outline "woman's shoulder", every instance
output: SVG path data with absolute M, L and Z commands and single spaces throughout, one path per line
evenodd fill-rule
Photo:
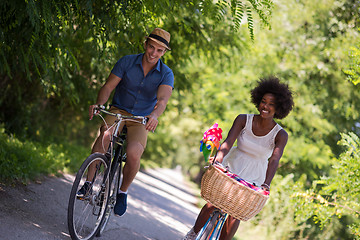
M 287 141 L 288 137 L 288 134 L 285 129 L 281 128 L 280 128 L 276 135 L 276 139 L 278 140 L 282 140 Z
M 245 127 L 247 120 L 249 114 L 240 114 L 236 117 L 235 121 L 238 126 L 241 126 L 241 130 L 242 129 Z
M 236 118 L 235 120 L 238 121 L 246 121 L 247 119 L 248 114 L 239 114 Z

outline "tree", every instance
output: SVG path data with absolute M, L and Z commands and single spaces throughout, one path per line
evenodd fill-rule
M 360 239 L 360 222 L 359 218 L 360 214 L 360 185 L 359 181 L 360 175 L 360 141 L 358 136 L 353 133 L 341 134 L 342 138 L 339 142 L 339 144 L 345 147 L 345 151 L 340 155 L 339 161 L 333 165 L 334 172 L 330 176 L 324 177 L 320 180 L 314 182 L 312 188 L 305 192 L 300 191 L 294 195 L 298 200 L 302 207 L 298 209 L 296 213 L 300 219 L 313 218 L 316 224 L 318 222 L 321 228 L 329 224 L 334 220 L 334 216 L 340 218 L 347 215 L 351 217 L 352 220 L 348 227 L 356 239 Z
M 343 71 L 347 76 L 349 81 L 350 81 L 355 85 L 359 84 L 360 82 L 360 44 L 357 45 L 359 46 L 353 47 L 350 50 L 350 55 L 351 63 L 350 63 L 348 68 L 343 70 Z
M 193 60 L 185 69 L 190 78 L 196 79 L 192 89 L 181 92 L 182 109 L 176 114 L 167 115 L 172 128 L 178 128 L 178 132 L 187 128 L 183 127 L 184 117 L 193 120 L 192 126 L 199 126 L 198 136 L 216 121 L 223 128 L 225 137 L 236 114 L 243 113 L 257 113 L 249 98 L 249 92 L 259 77 L 271 75 L 276 75 L 291 86 L 294 92 L 295 107 L 292 113 L 279 123 L 289 132 L 289 140 L 277 173 L 279 177 L 275 179 L 273 185 L 275 189 L 268 206 L 270 210 L 258 220 L 261 226 L 257 226 L 256 221 L 250 228 L 257 228 L 257 232 L 267 232 L 263 239 L 300 239 L 304 238 L 315 239 L 334 239 L 340 237 L 347 239 L 353 237 L 347 226 L 354 223 L 353 215 L 346 211 L 341 219 L 335 218 L 321 230 L 318 228 L 319 222 L 314 222 L 310 215 L 294 219 L 294 210 L 309 212 L 302 203 L 289 201 L 290 196 L 297 200 L 296 193 L 311 191 L 313 182 L 320 180 L 322 176 L 332 178 L 336 173 L 333 166 L 338 160 L 339 155 L 343 152 L 343 147 L 337 144 L 341 137 L 340 132 L 359 131 L 358 121 L 360 100 L 359 91 L 348 81 L 342 71 L 348 64 L 348 49 L 359 41 L 354 20 L 345 23 L 340 21 L 339 16 L 347 15 L 348 9 L 343 8 L 347 1 L 284 1 L 275 5 L 271 32 L 257 32 L 255 42 L 245 50 L 225 46 L 220 50 L 222 55 L 228 57 L 228 61 L 220 61 L 203 54 Z M 193 153 L 199 150 L 197 142 L 186 142 L 191 139 L 188 137 L 176 145 Z M 182 152 L 177 163 L 186 161 L 190 164 L 196 162 L 199 154 L 190 159 Z M 247 42 L 241 31 L 234 41 Z M 265 230 L 264 226 L 269 218 L 270 223 Z M 278 215 L 279 205 L 282 211 Z M 286 183 L 286 187 L 280 189 Z
M 0 7 L 1 18 L 0 29 L 0 61 L 0 103 L 3 109 L 0 114 L 0 121 L 4 123 L 7 132 L 15 133 L 19 136 L 36 139 L 44 135 L 60 135 L 75 138 L 92 128 L 79 128 L 79 120 L 84 118 L 87 106 L 95 100 L 96 92 L 105 80 L 111 67 L 118 58 L 123 55 L 142 51 L 143 37 L 156 26 L 164 27 L 172 32 L 171 46 L 176 50 L 166 55 L 165 61 L 173 70 L 178 79 L 176 88 L 180 90 L 190 88 L 192 83 L 181 70 L 188 61 L 191 51 L 201 51 L 217 57 L 217 50 L 223 45 L 232 45 L 233 30 L 237 29 L 241 21 L 248 20 L 248 27 L 253 38 L 253 15 L 259 15 L 262 22 L 268 27 L 273 3 L 269 0 L 260 2 L 254 1 L 197 0 L 191 1 L 166 0 L 154 1 L 150 0 L 138 1 L 121 0 L 117 1 L 67 0 L 63 1 L 31 0 L 26 1 L 16 0 L 5 0 Z M 58 125 L 61 132 L 53 131 L 52 125 Z M 49 123 L 40 120 L 45 118 Z M 82 109 L 81 114 L 77 109 Z

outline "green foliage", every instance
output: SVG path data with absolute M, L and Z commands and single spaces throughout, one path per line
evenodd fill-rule
M 87 121 L 87 110 L 117 59 L 124 55 L 143 51 L 144 36 L 155 27 L 162 27 L 171 33 L 171 46 L 173 50 L 166 53 L 163 60 L 173 69 L 175 76 L 175 90 L 154 134 L 150 133 L 147 148 L 142 160 L 142 167 L 155 166 L 173 167 L 179 164 L 198 181 L 204 164 L 199 148 L 203 132 L 217 121 L 226 136 L 235 117 L 241 113 L 258 113 L 250 100 L 249 92 L 259 77 L 275 75 L 290 85 L 294 92 L 295 108 L 288 117 L 278 122 L 289 132 L 289 141 L 272 186 L 271 199 L 259 216 L 245 225 L 237 239 L 253 239 L 254 234 L 265 239 L 351 239 L 359 235 L 357 191 L 350 191 L 352 183 L 356 184 L 358 162 L 352 153 L 348 153 L 349 145 L 358 146 L 355 135 L 343 135 L 341 142 L 346 145 L 337 145 L 342 132 L 353 132 L 359 136 L 360 102 L 357 80 L 358 43 L 360 22 L 358 16 L 359 0 L 282 1 L 274 3 L 268 0 L 260 1 L 219 0 L 171 1 L 166 0 L 122 1 L 71 1 L 16 1 L 4 1 L 0 6 L 1 19 L 0 24 L 0 122 L 4 124 L 0 141 L 0 176 L 4 182 L 14 178 L 25 182 L 37 176 L 64 170 L 76 170 L 87 155 L 100 121 Z M 270 16 L 272 31 L 262 31 L 260 24 L 270 28 Z
M 336 161 L 333 166 L 334 173 L 326 177 L 322 177 L 321 180 L 314 181 L 312 188 L 304 192 L 300 189 L 294 196 L 298 202 L 299 207 L 296 213 L 298 219 L 303 219 L 313 218 L 314 222 L 323 228 L 335 220 L 335 216 L 339 218 L 347 217 L 348 219 L 349 229 L 356 239 L 360 239 L 359 231 L 360 227 L 359 214 L 360 216 L 360 183 L 359 185 L 360 172 L 359 168 L 360 162 L 360 138 L 353 133 L 348 134 L 341 134 L 342 138 L 339 142 L 339 144 L 345 147 L 345 150 L 340 156 L 337 163 Z
M 348 80 L 352 82 L 355 86 L 356 85 L 360 83 L 360 46 L 358 43 L 358 47 L 352 47 L 350 50 L 350 54 L 349 56 L 352 62 L 350 64 L 348 68 L 343 70 L 343 71 L 347 76 Z
M 8 184 L 19 182 L 26 183 L 30 180 L 33 180 L 42 175 L 51 174 L 57 174 L 58 172 L 69 171 L 73 172 L 78 169 L 80 165 L 88 153 L 88 149 L 83 148 L 67 144 L 60 145 L 54 144 L 45 145 L 29 141 L 22 141 L 12 135 L 8 135 L 4 132 L 4 128 L 0 127 L 0 182 Z
M 216 8 L 218 1 L 201 0 L 189 1 L 164 0 L 158 1 L 149 0 L 143 1 L 111 1 L 107 0 L 97 1 L 88 0 L 80 1 L 73 0 L 59 1 L 35 1 L 5 0 L 0 7 L 1 18 L 0 25 L 0 103 L 3 109 L 0 113 L 0 121 L 4 123 L 6 131 L 22 138 L 59 142 L 63 140 L 53 136 L 75 139 L 74 135 L 86 138 L 86 133 L 92 132 L 85 126 L 78 127 L 79 119 L 86 119 L 87 106 L 95 101 L 97 92 L 105 80 L 115 62 L 123 55 L 142 52 L 144 37 L 155 27 L 162 27 L 172 31 L 171 47 L 176 50 L 166 54 L 164 60 L 174 71 L 177 81 L 176 86 L 178 90 L 191 88 L 192 79 L 188 79 L 182 69 L 187 63 L 192 52 L 197 51 L 217 57 L 222 56 L 216 51 L 224 46 L 234 46 L 232 40 L 235 34 L 226 26 L 233 25 L 233 18 L 226 13 L 225 21 L 220 22 L 215 18 L 217 12 L 224 10 Z M 266 0 L 265 6 L 254 1 L 247 9 L 261 15 L 265 25 L 269 25 L 272 3 Z M 225 4 L 237 13 L 238 4 Z M 238 23 L 231 30 L 239 28 L 240 19 L 238 16 L 234 21 Z M 60 134 L 51 126 L 66 130 Z M 53 122 L 44 125 L 43 118 Z M 80 143 L 89 143 L 88 140 Z
M 342 150 L 335 144 L 339 139 L 339 132 L 353 131 L 360 116 L 356 106 L 360 104 L 360 96 L 352 84 L 346 81 L 342 69 L 347 68 L 348 58 L 348 50 L 357 41 L 358 35 L 355 24 L 351 22 L 345 24 L 335 16 L 335 12 L 340 15 L 340 11 L 348 11 L 348 9 L 337 9 L 345 1 L 319 1 L 314 2 L 306 1 L 278 5 L 278 10 L 284 14 L 274 14 L 272 21 L 279 23 L 272 26 L 274 31 L 270 34 L 258 33 L 258 44 L 255 55 L 250 57 L 249 61 L 258 63 L 260 75 L 276 74 L 290 83 L 296 95 L 294 111 L 291 115 L 300 123 L 291 125 L 302 131 L 301 135 L 313 140 L 322 139 L 331 147 L 334 154 L 338 155 Z M 328 32 L 341 27 L 342 31 L 334 34 Z
M 291 200 L 288 194 L 292 192 L 293 180 L 293 175 L 289 174 L 287 177 L 283 178 L 279 175 L 276 175 L 273 181 L 269 200 L 267 202 L 260 213 L 255 217 L 247 222 L 241 222 L 237 235 L 239 240 L 246 239 L 250 239 L 256 236 L 256 239 L 261 240 L 295 239 L 295 232 L 301 230 L 304 226 L 297 226 L 293 219 L 294 209 L 290 202 Z M 304 237 L 298 239 L 305 239 L 305 236 L 301 236 Z
M 248 27 L 250 34 L 251 39 L 254 40 L 254 25 L 253 12 L 256 12 L 260 19 L 262 23 L 266 26 L 270 28 L 270 24 L 269 20 L 271 16 L 273 4 L 271 0 L 267 0 L 260 2 L 252 0 L 247 1 L 235 0 L 227 1 L 229 0 L 220 0 L 216 2 L 215 15 L 218 22 L 223 21 L 227 16 L 231 18 L 233 23 L 232 28 L 234 30 L 238 30 L 240 27 L 245 15 L 248 23 Z
M 303 184 L 307 181 L 305 177 L 294 182 L 294 174 L 288 174 L 285 178 L 280 175 L 276 175 L 273 181 L 269 200 L 268 201 L 260 213 L 252 219 L 246 222 L 241 222 L 239 229 L 236 235 L 236 239 L 240 240 L 253 239 L 255 235 L 257 239 L 261 240 L 296 239 L 312 239 L 317 240 L 326 239 L 330 240 L 339 238 L 342 239 L 352 239 L 352 235 L 345 225 L 345 227 L 343 226 L 346 221 L 340 222 L 338 218 L 334 218 L 332 222 L 323 228 L 321 229 L 315 226 L 311 219 L 294 217 L 296 212 L 299 212 L 301 208 L 305 211 L 313 211 L 313 209 L 304 209 L 302 202 L 297 201 L 298 190 L 304 188 Z
M 195 80 L 191 90 L 184 90 L 174 94 L 168 112 L 177 112 L 179 118 L 190 117 L 197 120 L 201 117 L 200 126 L 208 126 L 217 121 L 223 129 L 225 137 L 237 113 L 256 113 L 254 106 L 250 103 L 249 92 L 259 77 L 270 75 L 276 75 L 289 84 L 293 90 L 295 99 L 295 108 L 287 118 L 278 122 L 289 132 L 289 140 L 276 177 L 287 179 L 291 176 L 290 186 L 285 187 L 279 196 L 272 193 L 271 199 L 280 198 L 272 211 L 262 213 L 260 219 L 272 219 L 256 222 L 245 238 L 243 229 L 239 230 L 240 234 L 236 239 L 248 239 L 255 234 L 252 230 L 262 233 L 265 239 L 277 236 L 273 239 L 352 239 L 357 230 L 352 215 L 344 214 L 342 218 L 330 216 L 331 221 L 321 229 L 319 223 L 308 217 L 294 219 L 294 211 L 301 209 L 305 212 L 326 214 L 326 212 L 313 208 L 302 208 L 304 204 L 294 201 L 299 193 L 311 191 L 313 182 L 319 180 L 321 176 L 334 176 L 336 171 L 332 166 L 343 151 L 342 147 L 336 144 L 340 138 L 340 131 L 360 131 L 358 126 L 360 98 L 359 92 L 346 78 L 342 71 L 348 64 L 348 50 L 357 40 L 358 34 L 352 20 L 344 22 L 338 17 L 346 14 L 347 9 L 343 8 L 344 1 L 287 1 L 276 4 L 273 16 L 272 32 L 259 32 L 253 45 L 246 50 L 224 47 L 220 49 L 223 56 L 228 56 L 228 61 L 211 58 L 204 54 L 197 57 L 184 69 L 190 78 Z M 240 29 L 238 38 L 234 39 L 235 43 L 248 41 L 242 33 L 244 29 Z M 172 128 L 181 128 L 172 120 L 177 118 L 169 118 Z M 201 165 L 196 154 L 192 159 L 193 164 Z M 264 231 L 264 225 L 268 222 L 270 226 Z M 275 179 L 272 187 L 280 183 Z M 185 169 L 193 169 L 190 164 Z M 185 143 L 177 142 L 178 146 Z M 168 120 L 168 114 L 163 119 Z M 287 202 L 281 199 L 287 197 Z M 192 145 L 198 145 L 194 141 Z M 276 227 L 272 227 L 275 221 Z
M 143 156 L 144 161 L 145 163 L 149 161 L 158 164 L 158 166 L 170 167 L 172 168 L 178 165 L 185 165 L 190 166 L 195 163 L 191 162 L 195 159 L 200 159 L 200 154 L 199 149 L 203 131 L 201 124 L 201 122 L 195 119 L 186 117 L 181 118 L 175 117 L 175 113 L 169 112 L 165 115 L 172 117 L 168 115 L 174 116 L 171 122 L 166 122 L 160 125 L 156 130 L 155 134 L 149 133 L 148 141 L 149 143 Z M 199 164 L 196 161 L 195 165 Z

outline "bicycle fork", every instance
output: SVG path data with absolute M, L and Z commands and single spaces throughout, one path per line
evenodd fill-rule
M 199 233 L 196 239 L 197 240 L 218 240 L 220 237 L 221 231 L 226 220 L 228 216 L 228 214 L 219 212 L 220 211 L 214 211 L 210 216 L 209 218 Z

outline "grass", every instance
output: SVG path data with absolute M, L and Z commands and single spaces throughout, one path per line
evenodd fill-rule
M 57 175 L 63 172 L 76 172 L 82 162 L 89 153 L 89 149 L 84 147 L 76 146 L 69 143 L 59 144 L 33 142 L 26 140 L 21 140 L 14 136 L 6 134 L 3 128 L 0 128 L 0 182 L 6 184 L 21 183 L 25 184 L 29 181 L 34 180 L 43 175 Z

